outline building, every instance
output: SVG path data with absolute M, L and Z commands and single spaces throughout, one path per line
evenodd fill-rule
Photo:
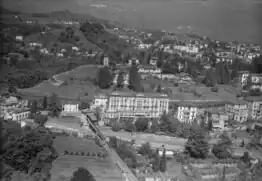
M 248 111 L 247 102 L 243 100 L 239 100 L 239 99 L 235 101 L 228 102 L 225 107 L 227 114 L 229 115 L 229 119 L 232 120 L 236 121 L 241 123 L 247 121 L 248 115 Z
M 158 65 L 157 64 L 157 57 L 152 57 L 149 62 L 149 64 L 153 65 L 154 66 Z
M 103 60 L 103 64 L 104 66 L 108 66 L 109 64 L 109 57 L 108 56 L 104 56 Z
M 248 96 L 250 97 L 246 97 L 245 99 L 248 103 L 248 118 L 252 119 L 253 120 L 257 120 L 262 122 L 262 96 Z
M 108 108 L 106 112 L 106 116 L 107 118 L 128 117 L 160 117 L 164 112 L 168 112 L 169 104 L 169 100 L 168 96 L 164 94 L 154 93 L 144 93 L 122 92 L 114 92 L 109 95 L 108 102 Z
M 207 110 L 205 113 L 205 121 L 207 124 L 210 120 L 211 122 L 212 120 L 213 130 L 224 130 L 225 128 L 226 123 L 229 119 L 229 117 L 226 113 L 225 110 L 217 109 L 210 109 L 212 110 Z
M 108 101 L 108 97 L 106 95 L 102 94 L 96 94 L 94 97 L 93 103 L 92 104 L 90 108 L 93 109 L 97 108 L 98 107 L 102 109 L 104 111 L 106 110 Z
M 161 69 L 156 67 L 152 65 L 140 65 L 138 68 L 138 72 L 142 74 L 158 74 L 162 73 L 162 70 Z

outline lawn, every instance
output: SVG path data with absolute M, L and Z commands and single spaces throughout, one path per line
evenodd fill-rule
M 98 159 L 82 156 L 75 156 L 68 155 L 64 156 L 60 156 L 53 164 L 52 171 L 51 169 L 52 180 L 54 181 L 58 179 L 55 179 L 59 177 L 62 175 L 66 177 L 70 177 L 76 169 L 80 167 L 84 167 L 88 169 L 93 175 L 94 176 L 96 181 L 122 181 L 124 180 L 121 174 L 121 171 L 113 164 L 109 160 L 105 159 Z
M 72 78 L 79 79 L 91 78 L 95 78 L 97 74 L 98 68 L 96 65 L 84 65 L 80 66 L 70 71 L 62 73 L 56 76 L 57 79 L 65 81 L 66 80 L 72 77 Z
M 95 143 L 95 140 L 90 138 L 91 139 L 83 138 L 79 138 L 72 136 L 56 136 L 56 138 L 54 140 L 54 145 L 56 149 L 59 154 L 64 154 L 65 149 L 66 150 L 69 152 L 80 152 L 78 153 L 85 152 L 83 153 L 91 152 L 89 153 L 98 152 L 104 152 L 105 150 L 101 147 Z

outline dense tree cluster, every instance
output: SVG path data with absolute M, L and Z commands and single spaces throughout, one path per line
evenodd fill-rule
M 69 43 L 73 45 L 76 45 L 77 43 L 80 39 L 79 37 L 75 35 L 74 29 L 72 27 L 68 27 L 65 29 L 66 30 L 61 32 L 59 37 L 58 38 L 59 41 L 65 43 Z
M 217 157 L 221 159 L 223 158 L 227 158 L 231 157 L 231 153 L 232 149 L 231 151 L 232 142 L 227 132 L 224 132 L 220 137 L 220 138 L 219 142 L 215 145 L 214 146 L 212 150 L 213 154 Z
M 53 146 L 53 136 L 51 132 L 45 128 L 41 126 L 34 128 L 27 127 L 21 128 L 19 124 L 11 121 L 2 121 L 2 133 L 3 137 L 2 142 L 3 145 L 1 153 L 1 159 L 6 169 L 4 173 L 3 178 L 10 180 L 12 175 L 15 171 L 19 171 L 29 175 L 33 175 L 35 173 L 39 173 L 44 174 L 45 179 L 50 177 L 49 169 L 51 168 L 49 166 L 52 162 L 57 156 L 57 154 Z M 10 168 L 14 171 L 10 173 Z
M 113 78 L 111 73 L 109 69 L 107 68 L 109 67 L 103 67 L 99 69 L 97 76 L 97 82 L 98 86 L 102 89 L 106 89 L 109 88 L 109 87 L 112 83 Z
M 130 68 L 129 77 L 129 88 L 136 92 L 140 92 L 144 89 L 143 88 L 140 81 L 140 74 L 138 72 L 138 68 L 134 65 Z
M 187 142 L 186 141 L 185 147 L 185 151 L 192 157 L 197 158 L 201 158 L 203 159 L 207 157 L 209 153 L 209 146 L 208 141 L 204 132 L 200 129 L 191 129 L 191 132 Z

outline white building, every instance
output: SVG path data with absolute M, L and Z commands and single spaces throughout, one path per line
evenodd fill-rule
M 96 94 L 94 97 L 93 103 L 90 108 L 93 110 L 98 107 L 101 108 L 102 111 L 105 111 L 107 107 L 108 100 L 108 96 L 107 96 L 103 94 Z
M 262 122 L 262 96 L 249 96 L 251 97 L 246 97 L 245 99 L 248 103 L 248 117 L 254 120 L 257 120 Z
M 235 100 L 237 101 L 232 101 L 227 103 L 225 106 L 226 111 L 229 116 L 229 119 L 234 120 L 240 123 L 245 122 L 247 121 L 248 115 L 248 111 L 247 102 L 243 100 Z
M 23 36 L 16 36 L 15 40 L 16 39 L 18 41 L 23 41 Z

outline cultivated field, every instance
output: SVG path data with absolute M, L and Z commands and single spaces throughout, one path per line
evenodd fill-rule
M 122 181 L 124 180 L 119 169 L 118 169 L 116 165 L 112 164 L 110 161 L 102 159 L 98 159 L 82 156 L 76 156 L 66 155 L 64 156 L 60 156 L 53 164 L 52 171 L 51 169 L 52 180 L 56 181 L 55 180 L 62 175 L 66 177 L 71 177 L 73 173 L 76 169 L 80 167 L 84 167 L 88 169 L 94 176 L 96 181 Z
M 65 149 L 66 150 L 69 152 L 77 152 L 81 153 L 82 152 L 86 153 L 89 152 L 91 153 L 96 152 L 104 152 L 105 150 L 101 147 L 95 143 L 94 139 L 78 138 L 77 138 L 73 136 L 56 136 L 55 140 L 54 141 L 54 145 L 56 149 L 59 154 L 64 154 Z

